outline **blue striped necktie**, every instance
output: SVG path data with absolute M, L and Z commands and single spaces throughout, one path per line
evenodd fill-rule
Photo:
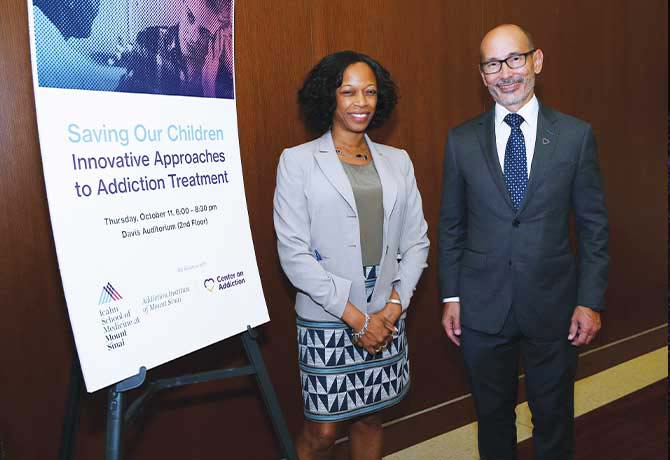
M 515 210 L 518 210 L 525 196 L 528 182 L 526 150 L 525 141 L 523 134 L 520 127 L 524 120 L 522 116 L 516 113 L 510 113 L 505 116 L 504 120 L 511 128 L 511 132 L 506 145 L 504 161 L 504 175 L 507 188 L 509 192 Z

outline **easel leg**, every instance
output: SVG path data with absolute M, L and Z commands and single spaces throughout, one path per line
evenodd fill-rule
M 107 420 L 106 460 L 122 460 L 123 454 L 123 438 L 124 416 L 124 401 L 125 397 L 124 392 L 137 388 L 144 383 L 146 376 L 146 368 L 142 366 L 137 375 L 128 378 L 110 387 L 109 394 Z
M 106 460 L 122 460 L 123 436 L 123 411 L 124 395 L 122 391 L 119 391 L 116 384 L 109 389 L 109 395 L 107 421 L 106 456 Z
M 283 455 L 289 460 L 297 460 L 297 455 L 292 440 L 278 402 L 276 394 L 272 385 L 256 340 L 256 331 L 247 326 L 247 332 L 242 334 L 242 340 L 247 356 L 249 360 L 256 370 L 256 375 L 257 381 L 260 387 L 264 402 L 269 412 L 275 432 L 279 439 Z
M 81 396 L 82 382 L 81 371 L 78 358 L 75 353 L 72 364 L 68 392 L 66 407 L 66 411 L 63 424 L 63 429 L 59 454 L 59 460 L 72 460 L 74 457 L 74 453 L 76 434 L 78 430 L 79 418 L 79 405 Z

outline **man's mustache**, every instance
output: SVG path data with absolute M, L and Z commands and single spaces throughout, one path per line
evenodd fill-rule
M 496 82 L 496 86 L 506 85 L 518 83 L 522 83 L 523 81 L 523 77 L 510 77 L 512 78 L 503 79 Z

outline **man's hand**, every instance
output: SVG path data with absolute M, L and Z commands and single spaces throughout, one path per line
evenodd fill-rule
M 568 340 L 572 342 L 572 345 L 577 346 L 588 344 L 591 342 L 601 328 L 601 324 L 600 313 L 593 310 L 587 307 L 581 306 L 577 306 L 574 311 L 571 319 L 571 323 L 569 331 Z
M 446 333 L 449 338 L 455 345 L 460 346 L 461 325 L 460 320 L 460 302 L 446 302 L 443 307 L 442 324 Z

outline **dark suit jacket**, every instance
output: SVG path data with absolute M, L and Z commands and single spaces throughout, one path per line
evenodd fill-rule
M 608 264 L 608 226 L 595 140 L 590 126 L 582 121 L 540 105 L 537 138 L 526 197 L 517 212 L 513 209 L 496 150 L 493 109 L 451 130 L 446 144 L 439 235 L 441 298 L 460 296 L 462 324 L 469 328 L 493 334 L 501 330 L 512 303 L 522 332 L 532 337 L 556 338 L 567 334 L 571 315 L 578 304 L 602 311 Z M 574 217 L 578 254 L 573 254 L 569 240 L 571 213 Z

